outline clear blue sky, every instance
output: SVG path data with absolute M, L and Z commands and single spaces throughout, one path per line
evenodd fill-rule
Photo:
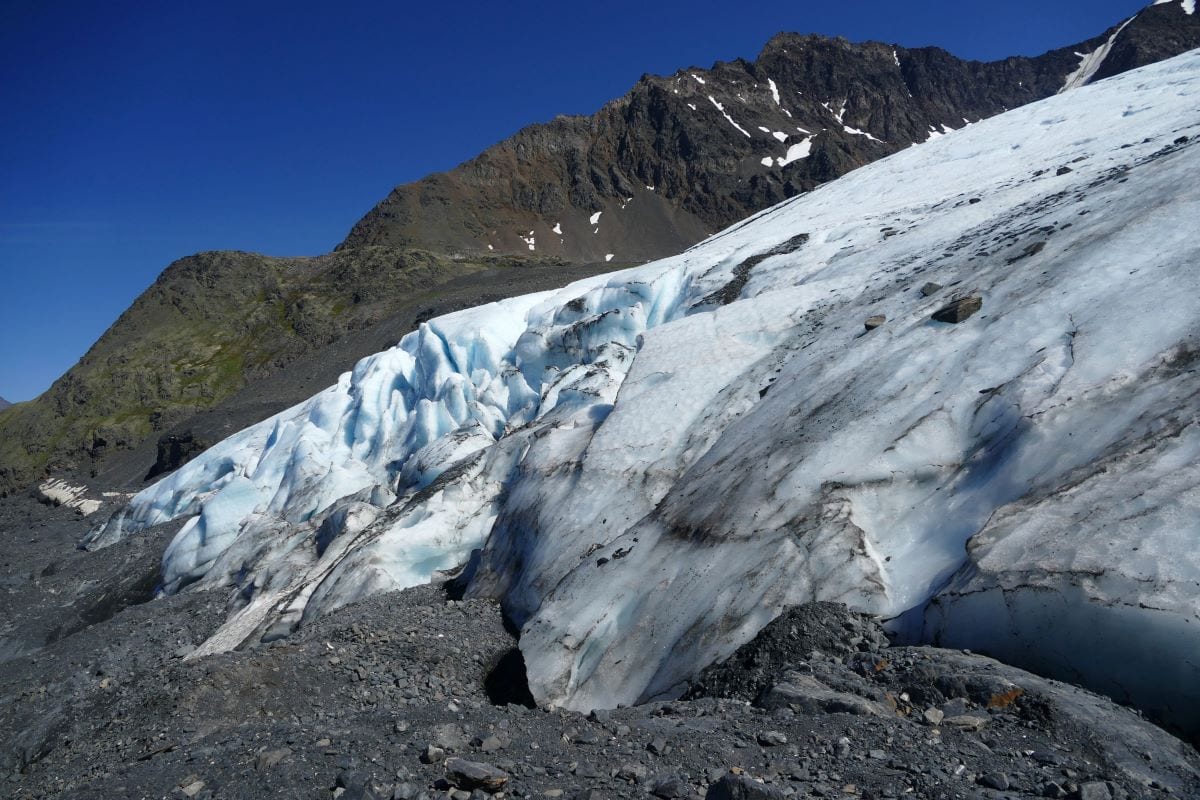
M 127 2 L 123 0 L 1 0 L 0 16 L 0 395 L 14 402 L 33 398 L 70 367 L 171 260 L 205 249 L 240 249 L 279 255 L 319 254 L 335 247 L 354 222 L 395 185 L 453 166 L 527 124 L 565 113 L 592 113 L 605 101 L 622 94 L 645 72 L 658 73 L 740 57 L 753 58 L 771 34 L 787 30 L 944 47 L 960 56 L 983 59 L 1040 52 L 1091 37 L 1142 7 L 1142 0 L 1085 0 L 785 2 L 487 2 L 254 2 Z

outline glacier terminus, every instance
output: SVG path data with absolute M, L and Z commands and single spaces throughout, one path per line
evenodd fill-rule
M 1200 284 L 1200 53 L 1193 52 L 1005 113 L 909 149 L 757 214 L 675 257 L 430 320 L 305 402 L 234 435 L 139 494 L 86 539 L 92 549 L 173 519 L 188 520 L 162 557 L 162 593 L 229 586 L 233 593 L 228 620 L 192 657 L 291 631 L 330 610 L 382 591 L 412 586 L 463 564 L 467 597 L 497 597 L 517 627 L 532 694 L 539 703 L 583 711 L 678 695 L 698 668 L 728 656 L 790 605 L 826 599 L 884 617 L 900 638 L 978 650 L 1055 677 L 1069 677 L 1186 728 L 1200 718 Z M 957 322 L 937 313 L 960 300 L 977 309 Z

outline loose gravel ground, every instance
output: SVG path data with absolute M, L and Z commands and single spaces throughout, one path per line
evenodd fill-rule
M 0 502 L 0 528 L 6 540 L 0 618 L 0 796 L 18 798 L 446 798 L 480 800 L 487 797 L 674 798 L 954 798 L 1069 797 L 1084 800 L 1200 797 L 1200 761 L 1195 750 L 1124 708 L 1082 690 L 1033 676 L 980 656 L 931 648 L 891 648 L 875 621 L 828 603 L 793 608 L 727 661 L 700 673 L 686 699 L 583 714 L 531 707 L 516 638 L 493 601 L 457 601 L 450 585 L 429 585 L 376 597 L 339 610 L 282 640 L 248 650 L 192 660 L 186 656 L 223 621 L 228 598 L 208 591 L 150 600 L 146 579 L 172 530 L 158 530 L 92 555 L 72 549 L 85 524 L 70 512 L 19 498 Z

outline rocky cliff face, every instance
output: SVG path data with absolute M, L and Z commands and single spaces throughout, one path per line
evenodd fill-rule
M 1150 5 L 1135 17 L 1090 40 L 1034 58 L 1012 58 L 990 63 L 965 61 L 937 48 L 908 49 L 876 42 L 853 44 L 845 40 L 785 33 L 770 40 L 756 60 L 715 64 L 710 70 L 686 69 L 669 76 L 644 76 L 630 92 L 589 117 L 563 117 L 527 128 L 451 171 L 398 187 L 355 226 L 341 247 L 384 244 L 422 247 L 451 252 L 539 253 L 580 261 L 637 262 L 673 254 L 742 218 L 877 159 L 997 113 L 1200 46 L 1200 15 L 1188 14 L 1183 3 Z

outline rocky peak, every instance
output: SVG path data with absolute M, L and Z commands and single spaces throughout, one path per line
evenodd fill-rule
M 1090 40 L 1033 58 L 1015 57 L 988 63 L 962 60 L 939 48 L 906 48 L 879 42 L 852 43 L 843 38 L 782 32 L 768 41 L 755 61 L 718 62 L 708 69 L 687 68 L 668 76 L 644 75 L 626 95 L 609 102 L 591 117 L 565 116 L 526 128 L 457 168 L 397 188 L 356 225 L 341 247 L 369 245 L 416 246 L 449 252 L 535 254 L 583 262 L 635 263 L 675 253 L 742 218 L 877 159 L 1002 111 L 1200 46 L 1200 15 L 1187 14 L 1183 3 L 1157 4 Z

